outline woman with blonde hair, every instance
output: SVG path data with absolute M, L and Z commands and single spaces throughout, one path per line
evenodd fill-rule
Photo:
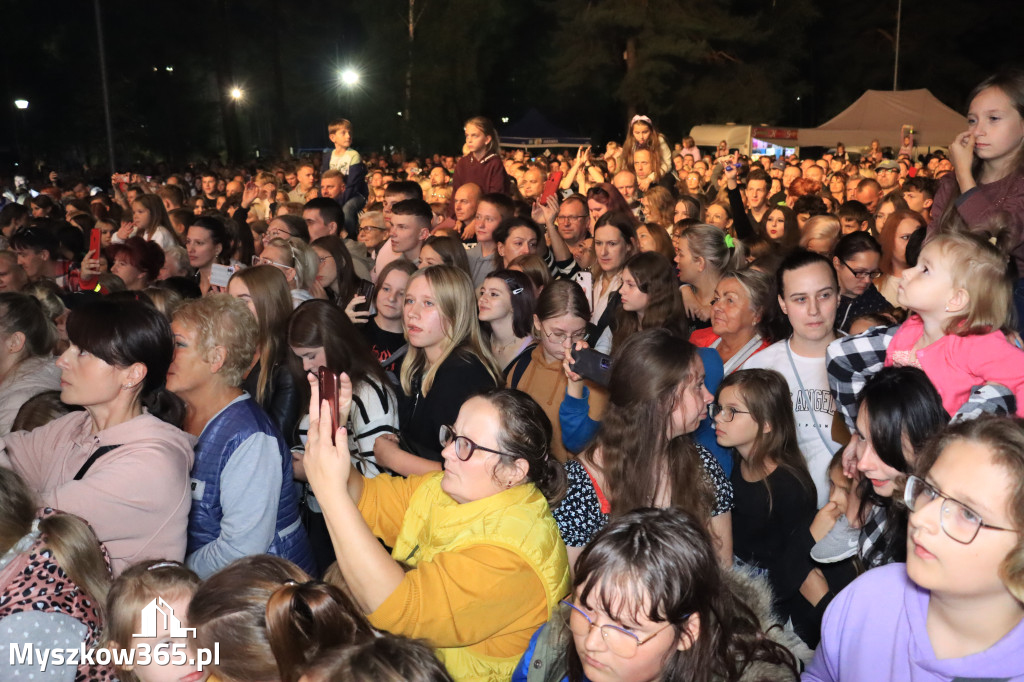
M 205 578 L 243 556 L 268 553 L 291 560 L 310 573 L 315 569 L 307 536 L 299 520 L 298 502 L 292 475 L 292 457 L 275 424 L 240 385 L 256 351 L 259 325 L 243 302 L 226 294 L 213 294 L 182 306 L 176 311 L 170 328 L 174 335 L 174 356 L 167 374 L 167 388 L 184 401 L 186 408 L 184 429 L 198 438 L 191 475 L 193 496 L 188 528 L 187 566 Z
M 714 297 L 715 288 L 724 273 L 745 266 L 745 246 L 716 226 L 705 224 L 689 226 L 676 241 L 676 261 L 680 279 L 684 285 L 681 289 L 684 305 L 695 329 L 710 326 L 711 302 Z
M 242 386 L 272 419 L 290 446 L 296 445 L 295 428 L 303 408 L 303 391 L 300 384 L 302 377 L 291 357 L 285 339 L 289 317 L 294 310 L 286 279 L 281 271 L 271 266 L 258 266 L 240 270 L 234 274 L 229 282 L 227 293 L 244 302 L 258 323 L 257 357 Z
M 440 427 L 453 422 L 462 403 L 471 395 L 503 383 L 502 373 L 484 343 L 478 321 L 478 311 L 472 282 L 466 272 L 451 266 L 439 265 L 420 270 L 411 276 L 406 287 L 403 321 L 409 348 L 401 369 L 400 378 L 404 395 L 399 396 L 401 440 L 389 434 L 376 439 L 374 452 L 377 462 L 402 475 L 420 474 L 440 469 L 442 459 L 436 436 Z
M 832 215 L 816 215 L 808 219 L 801 230 L 800 247 L 821 254 L 829 258 L 841 235 L 841 225 L 839 219 Z
M 319 261 L 315 251 L 306 242 L 299 238 L 293 237 L 288 239 L 274 238 L 266 242 L 260 256 L 253 256 L 253 265 L 270 265 L 276 267 L 284 274 L 289 286 L 294 308 L 313 297 L 310 291 L 314 284 L 319 270 Z
M 49 508 L 38 508 L 33 491 L 25 481 L 12 470 L 0 466 L 0 629 L 0 647 L 10 651 L 10 660 L 4 660 L 5 679 L 29 679 L 40 672 L 36 661 L 16 663 L 13 647 L 34 647 L 38 650 L 62 651 L 83 646 L 88 650 L 104 645 L 100 638 L 104 623 L 104 604 L 110 585 L 109 559 L 91 527 L 81 518 Z M 62 666 L 60 676 L 46 675 L 47 679 L 81 679 L 105 681 L 114 679 L 108 666 L 79 661 L 77 665 Z

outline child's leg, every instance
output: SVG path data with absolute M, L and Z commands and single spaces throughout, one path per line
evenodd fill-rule
M 362 210 L 366 203 L 366 199 L 362 196 L 356 195 L 343 204 L 344 226 L 349 238 L 355 240 L 358 234 L 358 213 Z

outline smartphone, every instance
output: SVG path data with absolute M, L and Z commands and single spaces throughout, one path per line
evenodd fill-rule
M 321 366 L 318 371 L 318 375 L 319 391 L 321 402 L 328 401 L 331 424 L 331 443 L 335 444 L 335 435 L 339 427 L 338 396 L 338 375 L 328 369 L 327 367 Z
M 546 204 L 550 198 L 552 196 L 557 192 L 560 181 L 563 175 L 561 171 L 556 171 L 551 173 L 546 181 L 541 195 L 539 201 L 542 204 Z
M 612 360 L 610 356 L 590 348 L 572 350 L 573 362 L 570 367 L 572 371 L 584 378 L 604 387 L 609 385 L 612 368 Z
M 93 252 L 93 256 L 97 258 L 101 255 L 102 247 L 102 234 L 98 228 L 93 228 L 90 234 L 90 239 L 89 250 Z
M 213 264 L 211 268 L 210 279 L 210 284 L 222 287 L 227 287 L 230 279 L 236 270 L 235 266 L 227 266 L 219 264 Z
M 364 302 L 354 306 L 353 310 L 356 312 L 369 311 L 373 302 L 374 285 L 371 281 L 362 280 L 357 288 L 356 295 L 364 296 L 366 300 Z
M 120 184 L 129 184 L 130 180 L 129 174 L 125 173 L 114 174 L 113 182 Z

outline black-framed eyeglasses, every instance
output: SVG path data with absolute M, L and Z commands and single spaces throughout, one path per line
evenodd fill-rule
M 641 639 L 637 634 L 619 626 L 612 624 L 596 625 L 587 613 L 568 600 L 561 600 L 561 604 L 568 606 L 570 610 L 568 614 L 558 611 L 571 631 L 576 635 L 582 637 L 587 637 L 593 628 L 599 628 L 604 642 L 613 653 L 623 658 L 631 658 L 635 656 L 639 647 L 650 641 L 663 631 L 672 626 L 670 622 L 653 633 Z
M 858 279 L 869 279 L 874 280 L 881 276 L 882 272 L 879 270 L 854 270 L 844 259 L 839 259 L 841 264 L 845 267 Z
M 466 436 L 460 436 L 456 434 L 453 426 L 447 425 L 442 425 L 439 430 L 439 440 L 442 448 L 446 447 L 454 442 L 454 448 L 456 457 L 461 461 L 468 461 L 472 456 L 474 451 L 479 450 L 509 457 L 514 457 L 506 453 L 479 445 Z
M 711 419 L 716 419 L 720 414 L 722 422 L 732 422 L 736 414 L 750 414 L 749 411 L 740 410 L 730 407 L 721 405 L 717 403 L 712 403 L 708 405 L 708 414 Z
M 934 500 L 942 499 L 940 510 L 940 526 L 946 535 L 955 541 L 965 545 L 973 542 L 982 527 L 994 530 L 1019 533 L 1019 530 L 986 524 L 978 514 L 962 503 L 943 494 L 936 488 L 917 476 L 908 476 L 904 496 L 904 503 L 911 512 L 918 511 Z

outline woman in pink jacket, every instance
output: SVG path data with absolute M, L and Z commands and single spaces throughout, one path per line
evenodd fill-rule
M 101 300 L 74 309 L 66 325 L 71 345 L 56 362 L 61 371 L 61 401 L 84 408 L 32 431 L 12 433 L 3 439 L 0 465 L 15 469 L 36 493 L 44 505 L 80 516 L 89 522 L 110 553 L 115 575 L 132 563 L 149 558 L 184 559 L 187 521 L 191 503 L 189 475 L 193 459 L 192 438 L 178 428 L 184 415 L 184 405 L 164 388 L 165 375 L 174 352 L 169 322 L 152 306 L 134 301 L 117 303 Z

